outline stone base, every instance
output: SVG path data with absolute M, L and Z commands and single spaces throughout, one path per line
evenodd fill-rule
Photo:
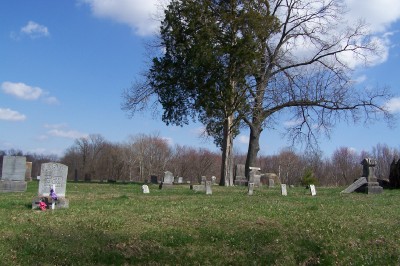
M 366 193 L 369 194 L 379 194 L 383 192 L 383 187 L 379 186 L 379 184 L 374 182 L 373 184 L 369 183 L 368 184 L 365 189 Z
M 234 181 L 234 185 L 239 186 L 247 186 L 248 184 L 248 180 L 242 179 L 238 179 L 240 180 L 236 180 Z
M 51 209 L 52 207 L 53 200 L 51 197 L 47 197 L 41 196 L 43 197 L 37 196 L 39 197 L 35 197 L 32 201 L 32 209 L 39 209 L 39 205 L 40 201 L 44 201 L 46 203 L 47 207 L 47 209 Z M 57 201 L 54 201 L 55 205 L 55 209 L 69 208 L 69 200 L 65 198 L 61 198 L 59 197 Z
M 11 192 L 25 192 L 27 188 L 27 182 L 25 181 L 18 181 L 4 180 L 0 180 L 0 193 Z

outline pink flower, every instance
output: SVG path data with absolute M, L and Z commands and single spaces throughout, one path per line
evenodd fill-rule
M 46 211 L 47 206 L 45 202 L 41 201 L 40 203 L 39 201 L 39 208 L 44 211 L 45 209 Z

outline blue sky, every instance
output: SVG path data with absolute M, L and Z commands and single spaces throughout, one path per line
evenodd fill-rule
M 64 151 L 74 143 L 74 139 L 92 134 L 100 134 L 106 139 L 113 142 L 127 141 L 128 136 L 141 133 L 150 134 L 156 133 L 169 140 L 172 145 L 177 144 L 216 149 L 211 140 L 206 141 L 198 136 L 202 129 L 202 124 L 193 124 L 183 127 L 166 127 L 160 119 L 154 119 L 151 114 L 141 114 L 131 119 L 120 109 L 122 90 L 131 86 L 132 82 L 146 66 L 147 59 L 144 44 L 154 36 L 158 23 L 154 18 L 158 1 L 122 0 L 73 0 L 65 1 L 43 0 L 32 1 L 24 0 L 0 1 L 0 150 L 19 149 L 25 152 L 62 155 Z M 364 86 L 389 86 L 396 96 L 390 102 L 393 113 L 400 114 L 400 4 L 398 0 L 346 0 L 350 9 L 349 16 L 361 16 L 370 24 L 375 38 L 379 38 L 384 47 L 381 57 L 374 66 L 367 69 L 357 69 L 355 78 Z M 399 118 L 397 124 L 389 129 L 383 121 L 368 126 L 341 124 L 337 125 L 330 139 L 320 138 L 321 150 L 328 156 L 338 147 L 349 147 L 358 151 L 367 150 L 379 143 L 385 143 L 392 147 L 400 148 Z M 278 126 L 277 130 L 265 130 L 261 138 L 261 154 L 274 154 L 288 145 Z M 243 131 L 235 141 L 235 149 L 242 152 L 247 150 L 247 132 Z

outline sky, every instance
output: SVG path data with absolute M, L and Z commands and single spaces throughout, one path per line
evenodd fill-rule
M 148 59 L 145 46 L 156 34 L 159 24 L 155 18 L 161 7 L 157 0 L 35 0 L 2 0 L 0 4 L 0 150 L 18 149 L 26 153 L 51 154 L 62 156 L 66 149 L 72 146 L 76 138 L 86 137 L 90 134 L 100 134 L 108 141 L 121 143 L 138 134 L 158 134 L 173 144 L 207 148 L 218 151 L 211 139 L 206 140 L 200 137 L 203 127 L 200 123 L 192 123 L 185 127 L 166 126 L 159 117 L 155 117 L 149 112 L 129 118 L 121 108 L 123 90 L 129 88 L 142 71 L 146 70 Z M 400 0 L 346 0 L 349 10 L 349 17 L 361 17 L 369 24 L 374 38 L 378 39 L 383 46 L 381 57 L 372 67 L 357 69 L 354 78 L 362 86 L 388 86 L 395 96 L 387 104 L 395 116 L 400 115 Z M 384 143 L 394 148 L 400 148 L 400 120 L 398 116 L 389 128 L 384 121 L 378 121 L 367 126 L 363 124 L 355 125 L 345 123 L 336 125 L 329 139 L 320 137 L 320 148 L 326 156 L 339 147 L 348 147 L 358 151 L 370 151 L 373 146 Z M 260 142 L 261 155 L 272 155 L 291 144 L 281 135 L 287 121 L 282 120 L 276 129 L 267 129 L 263 131 Z M 248 133 L 245 129 L 235 140 L 235 151 L 247 152 Z

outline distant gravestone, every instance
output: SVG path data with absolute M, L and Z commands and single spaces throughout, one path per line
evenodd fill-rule
M 248 186 L 248 195 L 253 195 L 254 191 L 254 183 L 249 183 Z
M 383 188 L 381 187 L 377 181 L 377 178 L 374 173 L 374 169 L 377 163 L 377 161 L 373 159 L 369 158 L 365 158 L 361 163 L 363 166 L 363 177 L 366 177 L 367 179 L 366 193 L 369 194 L 379 194 L 383 192 Z
M 261 175 L 259 174 L 260 168 L 254 167 L 250 167 L 249 179 L 249 183 L 254 183 L 254 186 L 261 186 Z
M 182 184 L 183 182 L 183 177 L 178 177 L 178 184 Z
M 243 164 L 237 164 L 235 168 L 235 177 L 234 184 L 238 186 L 247 186 L 248 182 L 248 181 L 245 176 L 245 165 Z
M 2 173 L 0 180 L 0 193 L 5 192 L 25 192 L 27 188 L 27 184 L 25 180 L 26 168 L 26 157 L 22 156 L 3 156 Z
M 206 190 L 206 189 L 205 185 L 191 185 L 192 190 L 196 192 L 205 192 Z
M 26 168 L 25 177 L 25 181 L 32 181 L 32 162 L 26 162 Z
M 211 178 L 212 185 L 214 185 L 216 182 L 216 178 L 217 177 L 213 176 Z
M 66 189 L 68 170 L 68 166 L 58 163 L 50 162 L 52 163 L 43 163 L 41 166 L 41 173 L 40 177 L 38 193 L 38 197 L 34 198 L 32 205 L 32 208 L 37 208 L 41 200 L 45 199 L 50 202 L 54 201 L 56 209 L 61 208 L 69 208 L 69 201 L 65 197 L 66 193 Z M 57 200 L 52 199 L 51 190 L 57 195 Z
M 274 179 L 269 179 L 269 188 L 271 188 L 275 187 L 275 184 Z
M 206 181 L 205 185 L 206 189 L 206 195 L 212 195 L 212 190 L 211 181 Z
M 205 185 L 205 184 L 207 180 L 206 181 L 206 176 L 201 176 L 201 184 Z
M 151 181 L 149 181 L 153 184 L 158 184 L 158 177 L 154 175 L 151 175 L 150 179 L 151 177 Z
M 164 171 L 164 179 L 163 181 L 164 185 L 172 185 L 174 180 L 174 176 L 173 175 L 170 171 L 166 171 L 165 173 Z
M 142 191 L 145 195 L 146 194 L 150 193 L 148 185 L 142 185 Z
M 315 185 L 311 184 L 310 187 L 310 191 L 312 196 L 316 196 L 316 190 Z
M 286 184 L 281 184 L 281 192 L 282 196 L 287 196 L 287 189 Z
M 355 190 L 368 183 L 366 177 L 361 177 L 359 178 L 344 190 L 340 192 L 343 193 L 351 193 L 355 191 Z

